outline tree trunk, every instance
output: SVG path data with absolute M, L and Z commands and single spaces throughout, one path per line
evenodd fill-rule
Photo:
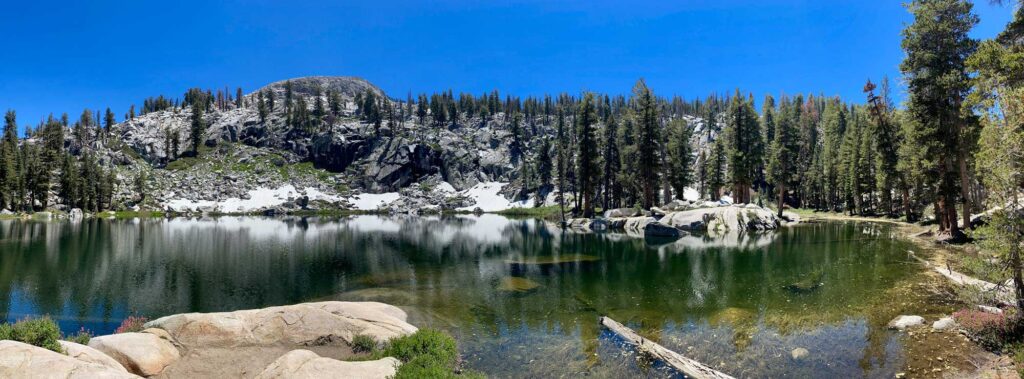
M 778 196 L 778 216 L 781 218 L 783 215 L 784 204 L 785 188 L 785 184 L 783 183 L 779 183 L 778 188 L 779 193 Z
M 905 215 L 905 218 L 908 223 L 913 221 L 911 213 L 911 205 L 909 193 L 909 188 L 904 185 L 902 189 L 902 197 L 903 207 Z
M 958 156 L 961 180 L 961 194 L 963 202 L 963 217 L 964 229 L 971 229 L 971 225 L 970 221 L 971 215 L 971 200 L 969 182 L 965 153 L 961 152 Z

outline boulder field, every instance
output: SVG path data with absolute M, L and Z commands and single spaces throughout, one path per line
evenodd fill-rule
M 709 204 L 686 203 L 678 204 L 674 203 L 660 208 L 653 208 L 648 212 L 642 212 L 627 208 L 606 211 L 604 217 L 591 219 L 581 218 L 567 220 L 567 227 L 583 232 L 620 231 L 630 235 L 641 237 L 676 238 L 688 232 L 703 232 L 713 235 L 722 235 L 734 233 L 774 230 L 785 224 L 798 221 L 796 215 L 788 215 L 785 219 L 778 216 L 775 211 L 752 204 L 721 205 L 713 203 Z
M 316 378 L 328 373 L 347 373 L 350 377 L 367 378 L 386 378 L 394 375 L 401 362 L 391 357 L 372 361 L 349 362 L 342 359 L 352 356 L 352 340 L 357 335 L 369 336 L 379 343 L 416 332 L 417 328 L 407 323 L 405 311 L 391 305 L 374 302 L 350 302 L 328 301 L 230 312 L 177 314 L 150 321 L 142 332 L 122 333 L 92 338 L 87 346 L 61 340 L 64 354 L 15 341 L 0 341 L 0 378 L 136 378 L 140 377 L 195 378 Z

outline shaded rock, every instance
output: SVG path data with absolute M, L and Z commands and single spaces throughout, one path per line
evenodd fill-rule
M 652 217 L 632 217 L 625 219 L 623 226 L 624 231 L 628 234 L 638 236 L 649 237 L 678 238 L 681 234 L 679 230 L 671 225 L 667 225 L 658 221 Z
M 955 320 L 951 317 L 944 317 L 932 323 L 932 328 L 936 330 L 945 330 L 953 328 L 956 324 Z
M 901 330 L 905 330 L 906 328 L 920 325 L 924 324 L 924 318 L 919 316 L 913 315 L 901 315 L 890 321 L 887 325 L 889 329 Z
M 651 222 L 644 225 L 643 235 L 646 237 L 677 238 L 682 234 L 679 229 L 657 222 Z
M 279 358 L 257 375 L 255 379 L 309 379 L 338 377 L 371 379 L 376 378 L 384 379 L 394 376 L 400 363 L 397 359 L 390 357 L 372 361 L 350 362 L 321 357 L 312 351 L 306 350 L 293 350 Z
M 977 305 L 978 309 L 985 312 L 995 314 L 1003 314 L 1003 310 L 999 308 L 990 306 L 982 305 Z
M 41 378 L 101 379 L 140 378 L 124 370 L 90 362 L 20 342 L 5 340 L 0 342 L 0 377 L 7 378 Z
M 593 231 L 605 231 L 609 229 L 607 220 L 596 218 L 574 218 L 567 221 L 567 226 L 572 229 L 580 231 L 584 231 L 588 232 Z
M 87 362 L 101 365 L 127 373 L 126 368 L 109 356 L 100 351 L 90 347 L 73 342 L 60 340 L 58 342 L 65 351 L 65 354 L 70 357 Z
M 148 322 L 145 327 L 164 329 L 183 347 L 217 347 L 264 346 L 278 344 L 313 345 L 351 344 L 354 335 L 367 335 L 380 342 L 416 332 L 417 328 L 407 323 L 405 311 L 387 304 L 372 302 L 348 302 L 329 301 L 218 313 L 191 313 L 168 316 Z
M 802 360 L 806 358 L 809 354 L 809 352 L 806 348 L 799 347 L 794 349 L 791 352 L 791 356 L 793 360 Z
M 155 335 L 147 333 L 122 333 L 91 338 L 88 346 L 101 352 L 114 359 L 130 372 L 143 376 L 151 376 L 159 374 L 164 368 L 180 359 L 180 353 L 171 343 Z

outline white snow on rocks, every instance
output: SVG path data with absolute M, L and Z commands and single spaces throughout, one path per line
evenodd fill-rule
M 165 206 L 177 212 L 202 211 L 212 211 L 224 213 L 242 213 L 256 211 L 279 206 L 289 201 L 293 201 L 303 196 L 307 196 L 310 201 L 320 200 L 331 202 L 338 202 L 340 198 L 323 192 L 316 188 L 307 187 L 300 191 L 292 185 L 285 185 L 275 189 L 263 187 L 248 191 L 248 198 L 229 198 L 224 201 L 176 199 L 166 202 Z
M 348 199 L 356 209 L 369 211 L 378 209 L 386 206 L 399 199 L 400 194 L 396 192 L 390 192 L 386 193 L 376 194 L 365 193 L 354 196 Z
M 691 187 L 686 187 L 684 190 L 684 200 L 693 201 L 695 201 L 700 200 L 700 196 L 699 192 L 695 189 Z
M 529 206 L 529 201 L 510 201 L 499 193 L 502 188 L 509 183 L 491 182 L 482 182 L 463 192 L 463 195 L 471 199 L 475 204 L 466 207 L 458 208 L 458 210 L 467 211 L 472 211 L 478 208 L 485 212 L 492 212 L 515 208 L 525 207 Z

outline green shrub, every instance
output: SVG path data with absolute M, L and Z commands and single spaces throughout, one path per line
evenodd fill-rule
M 421 329 L 415 333 L 390 340 L 384 347 L 373 354 L 373 359 L 379 359 L 385 357 L 393 357 L 403 362 L 396 373 L 395 379 L 414 378 L 481 378 L 485 376 L 475 372 L 462 372 L 459 367 L 459 356 L 455 341 L 452 337 L 442 331 L 431 329 Z
M 83 327 L 75 335 L 65 336 L 65 340 L 77 343 L 83 345 L 87 345 L 91 339 L 92 333 Z
M 360 335 L 353 336 L 352 346 L 353 352 L 358 353 L 373 353 L 377 348 L 377 343 L 372 337 L 365 335 Z
M 0 340 L 12 340 L 21 342 L 53 351 L 63 353 L 63 349 L 58 342 L 60 338 L 60 331 L 56 323 L 47 316 L 34 319 L 23 319 L 18 321 L 12 325 L 6 323 L 0 324 Z

